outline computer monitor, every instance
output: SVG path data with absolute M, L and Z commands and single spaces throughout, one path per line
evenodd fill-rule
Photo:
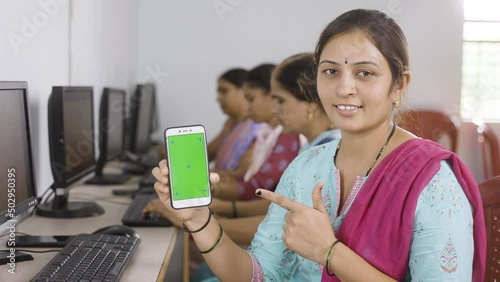
M 98 126 L 99 130 L 99 136 L 98 140 L 99 148 L 99 156 L 96 165 L 94 177 L 86 181 L 87 184 L 110 185 L 121 184 L 127 181 L 131 177 L 126 174 L 103 174 L 103 169 L 106 162 L 115 159 L 120 156 L 125 151 L 124 140 L 125 118 L 125 103 L 126 95 L 124 90 L 111 88 L 104 88 L 100 103 L 99 118 Z
M 69 189 L 74 183 L 95 170 L 94 143 L 93 93 L 92 87 L 68 87 L 54 86 L 49 98 L 48 107 L 48 122 L 50 162 L 54 183 L 51 188 L 55 191 L 54 198 L 51 202 L 38 205 L 36 213 L 42 216 L 62 218 L 69 218 L 93 216 L 104 213 L 104 209 L 99 205 L 93 202 L 68 202 Z
M 36 184 L 32 151 L 32 142 L 30 130 L 29 104 L 27 82 L 0 82 L 0 131 L 2 135 L 0 139 L 0 149 L 1 153 L 0 164 L 0 225 L 10 221 L 15 222 L 14 217 L 24 212 L 37 204 L 36 192 Z
M 155 100 L 154 93 L 155 89 L 154 84 L 139 84 L 130 99 L 129 116 L 130 114 L 129 123 L 129 127 L 128 138 L 129 136 L 128 150 L 133 153 L 138 154 L 147 153 L 148 150 L 151 144 L 151 134 L 153 127 Z

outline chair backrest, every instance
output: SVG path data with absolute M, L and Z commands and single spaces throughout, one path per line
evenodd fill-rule
M 500 175 L 500 150 L 498 141 L 493 131 L 485 124 L 481 122 L 475 124 L 477 124 L 478 141 L 481 145 L 481 149 L 483 161 L 483 166 L 485 180 L 495 176 Z
M 486 226 L 487 244 L 486 270 L 485 281 L 500 281 L 500 175 L 478 184 L 483 203 L 484 213 Z
M 402 112 L 399 119 L 399 126 L 422 138 L 431 140 L 440 143 L 446 147 L 451 151 L 456 152 L 457 148 L 458 130 L 458 122 L 449 116 L 439 111 L 425 110 L 411 110 Z

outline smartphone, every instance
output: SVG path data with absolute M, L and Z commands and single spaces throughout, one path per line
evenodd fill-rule
M 207 146 L 205 130 L 202 125 L 190 125 L 192 126 L 173 127 L 165 129 L 165 144 L 167 156 L 167 164 L 169 168 L 169 179 L 172 208 L 177 209 L 205 206 L 211 204 L 211 190 L 209 178 L 209 172 Z
M 42 235 L 44 236 L 29 235 L 24 236 L 15 236 L 15 247 L 64 247 L 74 236 L 68 236 L 64 235 L 60 236 Z M 7 245 L 10 244 L 8 240 Z

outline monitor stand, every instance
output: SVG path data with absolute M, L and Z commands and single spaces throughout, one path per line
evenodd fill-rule
M 94 202 L 78 202 L 68 201 L 68 194 L 65 189 L 61 188 L 53 188 L 55 191 L 55 196 L 52 202 L 40 204 L 36 207 L 36 214 L 40 216 L 56 218 L 73 218 L 88 217 L 100 215 L 104 213 L 104 209 L 98 204 Z

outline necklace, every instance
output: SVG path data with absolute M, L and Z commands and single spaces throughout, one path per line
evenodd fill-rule
M 391 131 L 387 138 L 387 139 L 384 145 L 379 152 L 375 159 L 372 163 L 370 167 L 366 173 L 365 177 L 369 175 L 375 164 L 384 151 L 386 150 L 387 146 L 395 131 L 396 125 L 397 124 L 393 123 L 393 126 Z M 342 142 L 342 138 L 339 142 L 337 147 L 336 150 L 334 158 L 334 163 L 335 165 L 337 155 Z

